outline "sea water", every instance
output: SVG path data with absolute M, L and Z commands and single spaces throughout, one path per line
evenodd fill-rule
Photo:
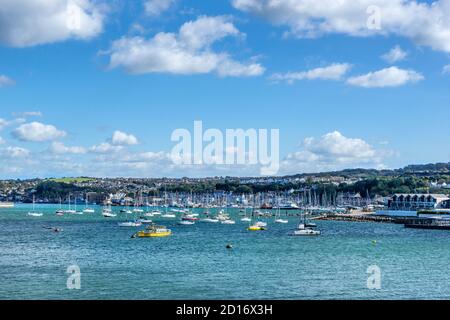
M 450 231 L 405 229 L 402 225 L 390 224 L 318 221 L 317 225 L 323 234 L 318 237 L 295 237 L 289 235 L 298 223 L 297 217 L 289 217 L 289 224 L 276 224 L 270 218 L 268 230 L 263 232 L 248 232 L 248 223 L 240 222 L 238 210 L 229 210 L 232 216 L 237 222 L 235 226 L 199 222 L 192 226 L 179 226 L 176 219 L 152 218 L 157 222 L 173 230 L 173 236 L 165 238 L 131 239 L 132 234 L 143 228 L 120 228 L 117 223 L 133 216 L 119 213 L 119 208 L 114 208 L 118 218 L 102 218 L 100 206 L 94 214 L 56 216 L 55 212 L 60 206 L 36 205 L 36 211 L 45 213 L 43 217 L 29 217 L 30 205 L 19 205 L 14 208 L 0 210 L 0 299 L 239 299 L 450 299 L 450 276 L 448 270 L 450 259 Z M 380 289 L 369 289 L 368 280 L 372 275 L 367 273 L 373 265 L 380 270 Z M 70 289 L 68 267 L 79 267 L 79 289 Z M 59 227 L 64 231 L 57 233 L 46 227 Z M 233 250 L 226 249 L 227 244 L 233 244 Z M 204 210 L 197 210 L 201 216 Z

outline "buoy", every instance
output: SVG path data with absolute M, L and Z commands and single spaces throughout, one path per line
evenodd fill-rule
M 377 244 L 377 241 L 376 240 L 372 240 L 372 244 Z
M 225 247 L 228 249 L 233 249 L 233 246 L 230 244 L 229 244 Z

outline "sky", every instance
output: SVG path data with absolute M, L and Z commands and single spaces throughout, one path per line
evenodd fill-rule
M 194 121 L 202 121 L 204 129 L 280 129 L 280 175 L 357 168 L 397 168 L 412 164 L 448 162 L 450 158 L 450 18 L 450 1 L 368 0 L 317 1 L 309 0 L 220 0 L 210 1 L 168 0 L 114 1 L 92 0 L 0 0 L 0 179 L 18 178 L 82 176 L 111 177 L 153 177 L 256 176 L 261 174 L 258 165 L 187 165 L 173 162 L 171 151 L 175 144 L 170 138 L 175 129 L 185 128 L 193 132 Z

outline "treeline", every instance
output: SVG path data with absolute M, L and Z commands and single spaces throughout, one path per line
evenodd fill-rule
M 296 192 L 307 192 L 310 190 L 314 191 L 318 196 L 324 194 L 331 195 L 341 193 L 359 193 L 364 197 L 368 194 L 371 196 L 377 195 L 386 196 L 397 193 L 426 193 L 430 191 L 429 186 L 429 181 L 425 179 L 412 176 L 413 177 L 401 177 L 393 178 L 381 177 L 366 179 L 360 181 L 353 184 L 342 184 L 338 185 L 327 183 L 314 183 L 310 181 L 303 183 L 295 183 L 281 184 L 275 183 L 263 185 L 257 184 L 241 184 L 237 182 L 226 181 L 222 183 L 181 184 L 166 186 L 164 189 L 169 192 L 190 193 L 194 193 L 215 192 L 219 191 L 248 194 L 252 193 L 275 192 L 287 192 L 293 190 Z M 439 191 L 445 192 L 443 189 Z

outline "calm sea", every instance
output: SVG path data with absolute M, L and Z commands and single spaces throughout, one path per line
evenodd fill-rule
M 240 222 L 237 211 L 232 213 L 238 221 L 236 225 L 198 223 L 193 226 L 178 226 L 175 220 L 155 220 L 173 230 L 173 236 L 159 239 L 130 239 L 136 229 L 119 227 L 118 222 L 125 220 L 124 213 L 111 220 L 102 217 L 100 206 L 95 214 L 55 216 L 56 206 L 37 206 L 36 210 L 45 214 L 39 218 L 26 216 L 32 206 L 20 205 L 12 209 L 0 209 L 0 299 L 450 299 L 450 276 L 448 269 L 450 258 L 450 232 L 406 229 L 401 225 L 389 224 L 335 222 L 327 221 L 317 223 L 323 235 L 315 238 L 289 236 L 298 219 L 292 217 L 287 225 L 270 224 L 266 232 L 246 232 L 247 224 Z M 67 289 L 67 267 L 77 265 L 81 271 L 81 290 Z M 381 271 L 381 290 L 367 289 L 367 268 L 377 265 Z M 56 226 L 65 230 L 59 234 L 43 228 Z M 228 243 L 233 244 L 234 250 L 225 249 Z

